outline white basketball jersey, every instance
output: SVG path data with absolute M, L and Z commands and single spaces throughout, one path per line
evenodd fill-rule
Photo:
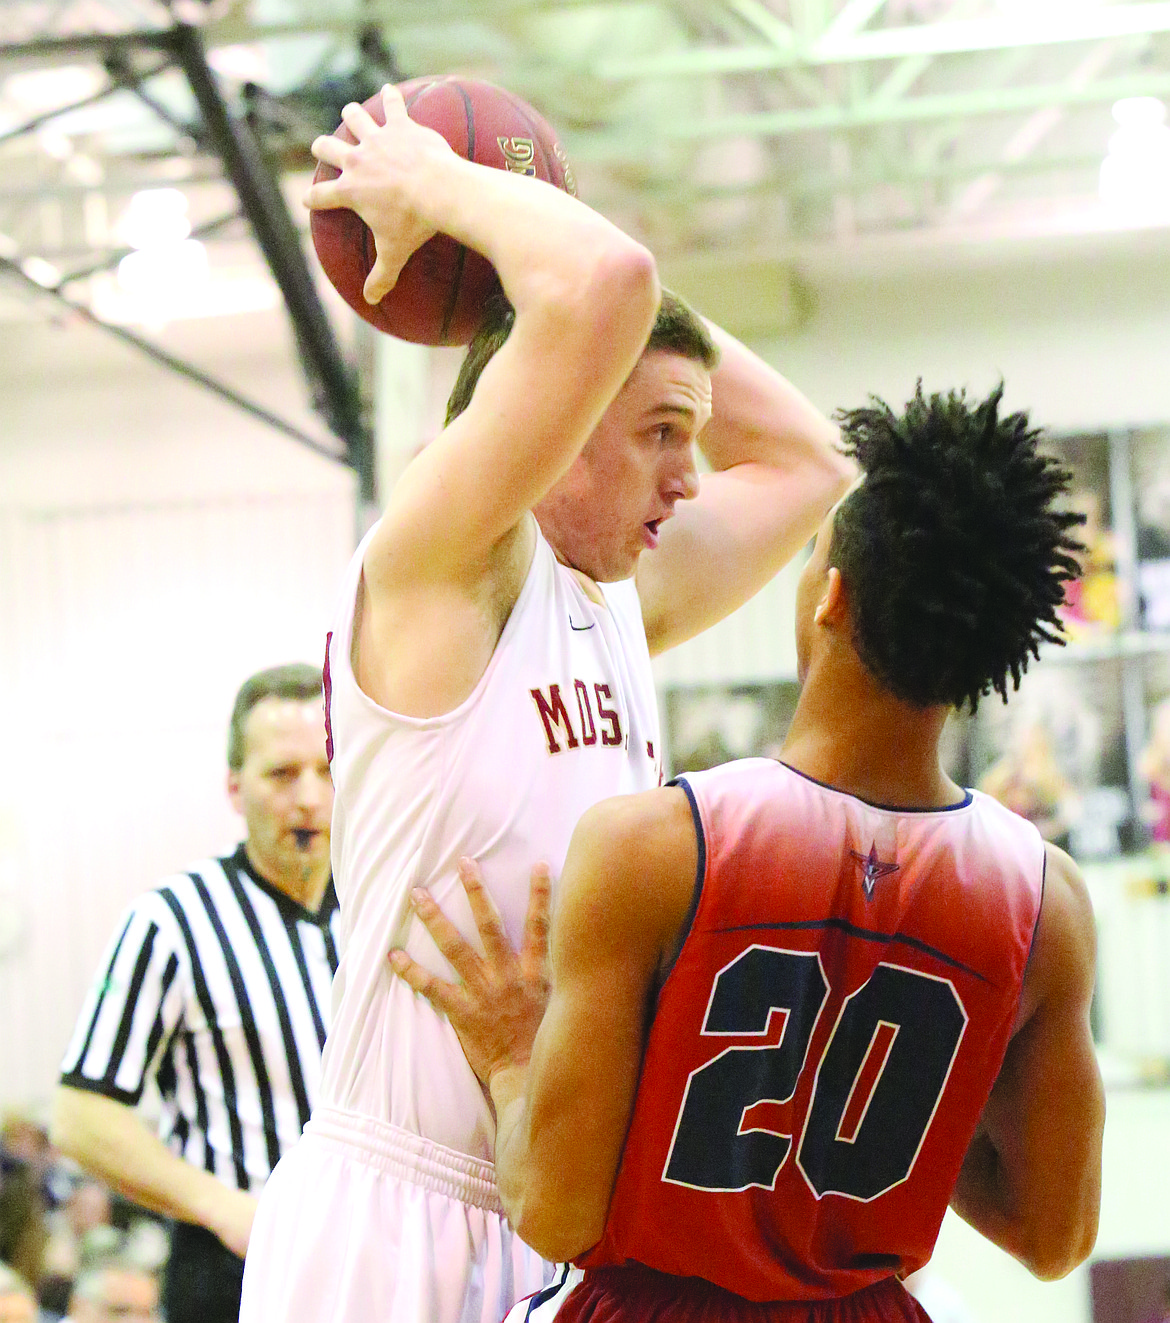
M 407 904 L 411 888 L 423 886 L 469 938 L 476 931 L 456 871 L 460 856 L 477 858 L 514 946 L 521 938 L 532 864 L 543 859 L 558 877 L 573 828 L 585 809 L 611 795 L 653 788 L 662 779 L 658 718 L 649 654 L 634 581 L 604 585 L 605 607 L 594 604 L 539 534 L 533 562 L 486 671 L 469 697 L 451 712 L 432 718 L 404 717 L 381 708 L 359 689 L 350 664 L 352 627 L 365 541 L 347 570 L 340 614 L 329 640 L 327 690 L 335 799 L 332 826 L 333 872 L 341 906 L 342 955 L 334 984 L 332 1025 L 325 1050 L 321 1103 L 389 1122 L 465 1154 L 491 1160 L 495 1127 L 487 1101 L 449 1024 L 390 971 L 386 954 L 398 945 L 434 971 L 451 972 Z

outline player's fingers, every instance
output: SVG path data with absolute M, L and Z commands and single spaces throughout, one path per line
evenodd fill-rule
M 537 863 L 531 873 L 529 900 L 524 929 L 522 945 L 522 958 L 526 965 L 540 967 L 547 963 L 551 917 L 551 898 L 552 886 L 550 869 L 546 863 Z
M 351 102 L 342 107 L 341 120 L 359 142 L 370 132 L 380 127 L 377 122 L 364 106 L 355 102 Z
M 336 180 L 316 181 L 308 187 L 303 197 L 304 205 L 313 210 L 336 208 L 349 205 L 340 198 Z
M 339 169 L 343 168 L 344 161 L 353 146 L 334 136 L 325 134 L 315 138 L 310 149 L 314 157 L 319 161 Z
M 459 875 L 488 958 L 494 964 L 507 964 L 513 959 L 515 954 L 510 944 L 498 911 L 483 883 L 482 871 L 475 860 L 465 857 L 459 860 Z
M 364 283 L 363 296 L 367 303 L 376 304 L 392 290 L 396 283 L 401 268 L 386 261 L 381 252 L 378 252 L 374 263 Z
M 411 892 L 411 903 L 414 910 L 434 941 L 439 950 L 464 982 L 478 984 L 482 982 L 481 972 L 482 960 L 475 948 L 468 942 L 425 890 L 417 888 Z
M 404 950 L 396 949 L 389 953 L 389 962 L 394 972 L 416 992 L 424 997 L 438 1010 L 445 1014 L 449 1014 L 459 998 L 460 990 L 456 985 L 442 980 L 412 959 Z
M 403 96 L 400 90 L 392 84 L 385 84 L 381 91 L 381 98 L 384 118 L 387 123 L 396 118 L 406 117 L 407 113 Z

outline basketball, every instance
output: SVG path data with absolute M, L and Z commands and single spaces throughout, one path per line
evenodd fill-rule
M 444 234 L 436 234 L 409 257 L 394 288 L 377 304 L 366 303 L 361 290 L 376 257 L 372 233 L 354 211 L 343 208 L 311 212 L 311 236 L 323 270 L 348 305 L 378 329 L 401 339 L 427 345 L 459 345 L 468 343 L 481 323 L 488 301 L 501 289 L 495 271 L 485 258 Z M 575 182 L 563 152 L 549 124 L 524 100 L 488 82 L 454 76 L 420 77 L 398 85 L 411 119 L 440 133 L 458 154 L 479 164 L 533 176 L 575 194 Z M 364 107 L 379 124 L 384 123 L 380 92 L 365 102 Z M 339 171 L 323 162 L 317 166 L 314 182 L 336 178 Z M 343 123 L 334 135 L 350 143 L 355 140 Z

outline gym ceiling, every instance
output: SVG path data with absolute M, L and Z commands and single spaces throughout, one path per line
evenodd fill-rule
M 1081 236 L 1117 247 L 1170 222 L 1170 152 L 1158 102 L 1170 102 L 1170 0 L 659 0 L 655 3 L 501 0 L 0 0 L 0 318 L 65 300 L 100 321 L 119 321 L 110 304 L 112 274 L 131 249 L 126 222 L 131 197 L 144 190 L 177 189 L 192 236 L 204 244 L 212 272 L 228 269 L 284 296 L 305 366 L 332 432 L 344 438 L 358 428 L 349 373 L 304 254 L 305 221 L 297 199 L 312 165 L 307 144 L 336 123 L 343 102 L 368 96 L 385 81 L 455 71 L 496 81 L 531 101 L 561 133 L 582 197 L 650 244 L 668 271 L 739 269 L 764 282 L 809 263 L 830 264 Z M 1140 139 L 1153 154 L 1139 171 L 1155 181 L 1154 198 L 1102 198 L 1102 164 Z

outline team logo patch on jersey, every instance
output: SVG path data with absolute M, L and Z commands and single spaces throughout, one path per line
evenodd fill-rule
M 862 865 L 862 881 L 867 901 L 872 899 L 874 889 L 878 881 L 899 869 L 900 865 L 892 861 L 887 862 L 879 860 L 875 843 L 874 841 L 867 856 L 851 850 L 850 854 Z

